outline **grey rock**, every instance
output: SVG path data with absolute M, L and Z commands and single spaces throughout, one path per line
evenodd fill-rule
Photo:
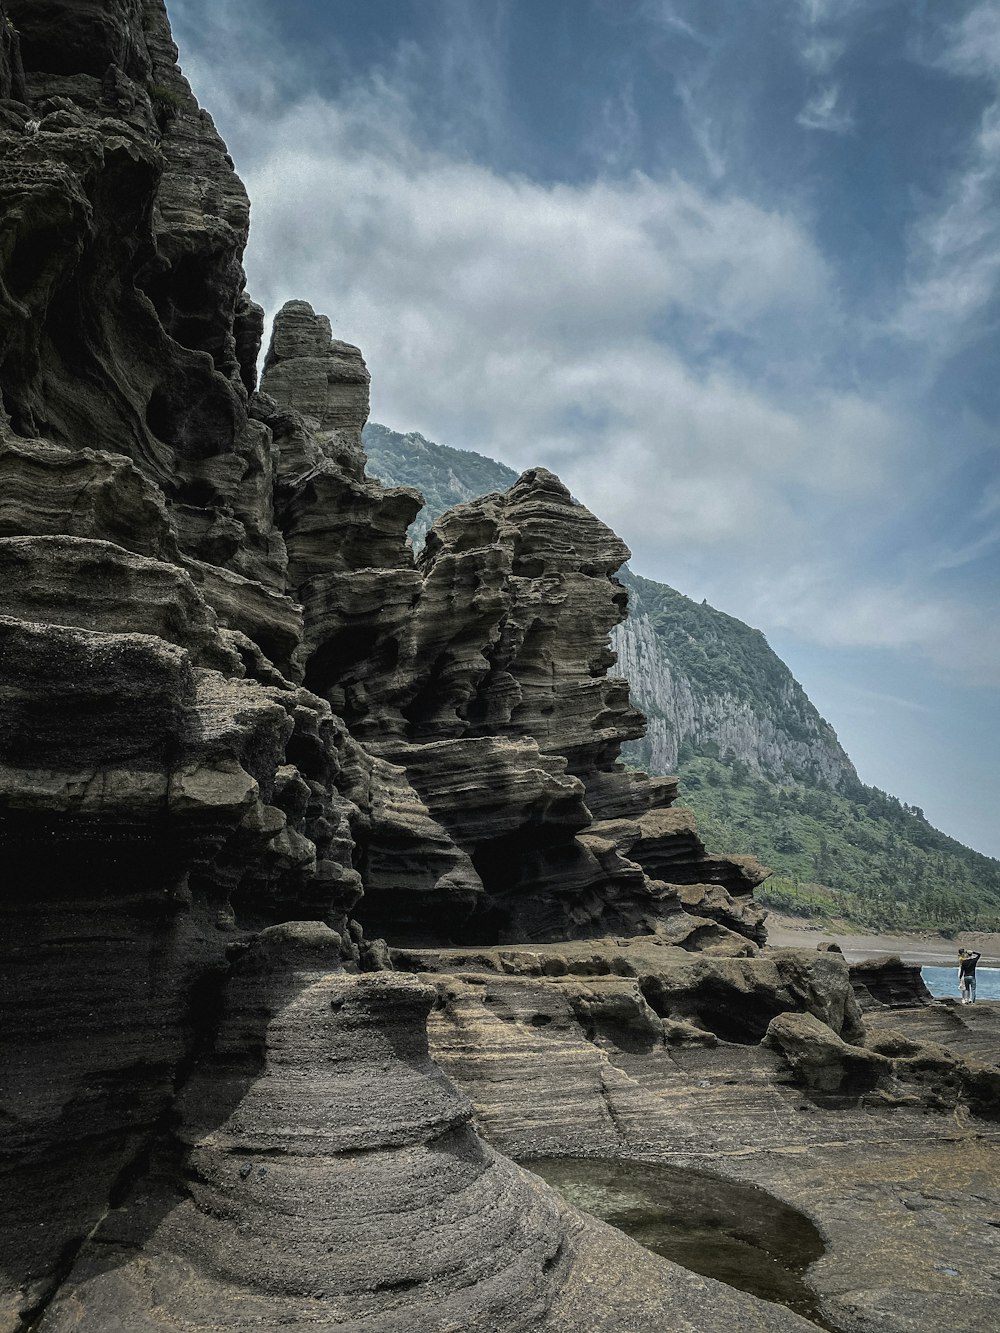
M 952 1016 L 928 1005 L 927 1028 L 877 1029 L 867 1039 L 842 957 L 768 950 L 752 894 L 764 867 L 710 852 L 675 799 L 676 783 L 627 772 L 619 751 L 644 729 L 607 637 L 625 618 L 624 544 L 543 468 L 438 517 L 417 559 L 405 533 L 420 504 L 412 487 L 383 488 L 364 471 L 368 376 L 361 356 L 303 302 L 279 314 L 261 392 L 254 388 L 262 315 L 243 291 L 248 202 L 222 142 L 181 76 L 161 0 L 4 0 L 0 5 L 0 777 L 0 1015 L 9 1053 L 0 1078 L 0 1330 L 328 1327 L 375 1330 L 801 1329 L 800 1319 L 676 1268 L 573 1209 L 498 1149 L 648 1150 L 651 1141 L 745 1157 L 751 1125 L 774 1152 L 873 1130 L 842 1107 L 854 1067 L 879 1071 L 864 1116 L 973 1115 L 984 1125 L 1000 1094 L 979 1013 L 959 1024 L 960 1055 L 933 1037 Z M 836 1253 L 867 1272 L 842 1230 Z M 888 1279 L 865 1288 L 885 1305 Z

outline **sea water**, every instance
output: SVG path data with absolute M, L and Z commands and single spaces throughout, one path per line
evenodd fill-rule
M 960 999 L 957 960 L 954 966 L 923 966 L 920 971 L 924 982 L 934 997 Z M 980 964 L 976 970 L 977 1000 L 1000 1000 L 1000 968 L 986 967 Z

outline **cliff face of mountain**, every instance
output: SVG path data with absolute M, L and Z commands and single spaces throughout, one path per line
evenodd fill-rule
M 621 577 L 629 592 L 629 618 L 615 629 L 612 640 L 622 674 L 629 680 L 633 698 L 647 716 L 647 735 L 626 747 L 625 755 L 651 774 L 675 772 L 683 746 L 736 761 L 771 781 L 841 789 L 857 787 L 857 773 L 830 725 L 820 715 L 762 635 L 736 619 L 626 570 Z

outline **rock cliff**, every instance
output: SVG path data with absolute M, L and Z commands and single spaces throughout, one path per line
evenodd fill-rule
M 623 571 L 622 579 L 629 591 L 629 619 L 616 629 L 612 638 L 622 672 L 628 678 L 634 698 L 648 718 L 647 735 L 629 746 L 626 753 L 650 773 L 673 773 L 684 744 L 742 762 L 752 771 L 779 783 L 796 782 L 838 790 L 858 787 L 857 773 L 830 725 L 819 714 L 792 675 L 758 631 L 704 604 L 700 605 L 663 584 Z
M 107 1254 L 179 1207 L 215 1218 L 233 1206 L 189 1183 L 203 1136 L 230 1114 L 257 1122 L 253 1075 L 273 1058 L 263 997 L 241 1016 L 248 968 L 276 976 L 276 1016 L 298 991 L 296 964 L 256 941 L 284 922 L 307 921 L 315 973 L 353 976 L 388 963 L 384 946 L 591 936 L 613 930 L 640 931 L 738 956 L 755 953 L 763 933 L 749 893 L 764 872 L 754 863 L 708 856 L 684 814 L 670 809 L 677 785 L 630 775 L 616 762 L 621 742 L 643 730 L 606 642 L 626 603 L 615 574 L 628 550 L 544 470 L 439 519 L 417 561 L 405 533 L 420 506 L 415 492 L 368 479 L 360 436 L 368 410 L 368 374 L 358 349 L 332 340 L 328 322 L 298 301 L 278 315 L 260 392 L 255 379 L 263 317 L 243 290 L 249 203 L 222 142 L 181 75 L 160 0 L 5 0 L 0 17 L 0 563 L 0 829 L 8 875 L 4 898 L 3 1283 L 0 1327 L 33 1326 L 75 1260 L 82 1266 L 42 1324 L 108 1327 L 108 1308 L 129 1309 L 128 1327 L 161 1327 L 146 1281 L 94 1297 L 87 1235 Z M 547 1200 L 533 1301 L 558 1290 L 545 1265 L 562 1243 L 558 1206 Z M 209 1059 L 229 1068 L 218 1108 L 189 1113 Z M 452 1111 L 419 1131 L 435 1144 L 460 1132 Z M 382 1071 L 365 1096 L 396 1096 L 396 1080 Z M 236 1137 L 228 1161 L 265 1151 Z M 522 1183 L 498 1193 L 513 1217 Z M 369 1026 L 402 1041 L 385 1014 Z M 163 1240 L 172 1268 L 192 1261 Z M 385 1109 L 386 1134 L 410 1135 Z M 468 1127 L 449 1158 L 472 1151 Z M 477 1242 L 456 1232 L 454 1246 L 471 1254 Z M 369 1275 L 384 1296 L 398 1279 Z
M 6 872 L 0 911 L 0 1015 L 5 1046 L 0 1085 L 0 1330 L 391 1329 L 670 1329 L 807 1327 L 797 1316 L 676 1268 L 577 1211 L 483 1140 L 460 1082 L 482 1072 L 458 1058 L 443 1073 L 426 1042 L 430 1014 L 461 1020 L 444 969 L 461 965 L 468 997 L 487 1003 L 478 968 L 528 975 L 528 1007 L 567 949 L 592 950 L 610 974 L 629 975 L 619 953 L 643 940 L 642 989 L 560 988 L 589 1039 L 634 1030 L 664 1058 L 670 1042 L 755 1050 L 755 1068 L 835 1096 L 863 1066 L 867 1092 L 899 1096 L 901 1056 L 869 1052 L 846 968 L 830 954 L 769 961 L 753 889 L 768 872 L 753 859 L 707 853 L 671 779 L 627 772 L 618 751 L 644 730 L 608 643 L 625 614 L 624 543 L 542 468 L 438 518 L 417 559 L 405 534 L 421 503 L 411 487 L 384 487 L 367 475 L 361 433 L 368 412 L 368 374 L 359 349 L 332 339 L 329 322 L 298 300 L 279 313 L 259 390 L 255 380 L 263 317 L 243 290 L 248 202 L 221 140 L 180 74 L 162 0 L 0 0 L 0 835 Z M 958 1064 L 948 1070 L 950 1103 L 981 1112 L 990 1076 Z

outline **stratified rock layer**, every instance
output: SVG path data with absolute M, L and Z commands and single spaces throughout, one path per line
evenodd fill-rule
M 323 926 L 272 926 L 258 937 L 233 977 L 213 1053 L 197 1068 L 178 1099 L 179 1126 L 159 1148 L 149 1170 L 84 1245 L 68 1280 L 39 1325 L 40 1333 L 112 1330 L 233 1330 L 251 1327 L 336 1328 L 384 1333 L 452 1328 L 474 1333 L 508 1330 L 584 1330 L 594 1327 L 594 1277 L 600 1272 L 617 1271 L 598 1303 L 607 1326 L 659 1331 L 667 1310 L 673 1328 L 694 1330 L 706 1299 L 726 1325 L 745 1329 L 806 1329 L 805 1322 L 709 1283 L 692 1292 L 688 1275 L 629 1244 L 619 1233 L 571 1214 L 558 1195 L 485 1145 L 470 1127 L 471 1107 L 428 1056 L 425 1023 L 437 991 L 416 978 L 384 973 L 360 978 L 327 971 L 339 952 L 336 938 Z
M 720 1182 L 752 1183 L 807 1215 L 823 1235 L 827 1252 L 804 1274 L 825 1327 L 850 1333 L 925 1333 L 933 1327 L 972 1333 L 991 1323 L 998 1293 L 994 1235 L 1000 1216 L 998 1005 L 942 1003 L 867 1011 L 865 1029 L 844 959 L 834 952 L 769 949 L 748 960 L 689 953 L 647 937 L 532 946 L 394 951 L 395 963 L 437 986 L 441 1001 L 430 1019 L 430 1053 L 471 1099 L 477 1122 L 491 1142 L 529 1165 L 537 1158 L 612 1158 L 617 1185 L 602 1201 L 625 1225 L 657 1237 L 656 1217 L 629 1187 L 629 1164 L 665 1163 L 709 1172 Z M 746 1243 L 754 1232 L 749 1216 L 736 1232 Z M 579 1194 L 596 1196 L 586 1175 Z
M 145 1263 L 195 1264 L 195 1254 L 133 1202 L 147 1187 L 172 1217 L 182 1169 L 210 1172 L 205 1113 L 194 1108 L 210 1049 L 218 1097 L 233 1097 L 251 1063 L 271 1059 L 241 1008 L 241 950 L 261 931 L 295 919 L 319 922 L 327 971 L 391 967 L 380 933 L 395 945 L 644 932 L 732 956 L 755 953 L 763 934 L 748 895 L 759 871 L 707 856 L 687 820 L 668 811 L 677 786 L 628 774 L 616 762 L 621 741 L 642 731 L 606 639 L 626 605 L 614 574 L 628 550 L 547 471 L 528 471 L 510 490 L 461 507 L 438 522 L 418 563 L 404 534 L 421 501 L 411 488 L 386 489 L 366 476 L 361 434 L 368 412 L 368 373 L 358 349 L 332 339 L 329 322 L 298 301 L 278 314 L 262 389 L 255 391 L 262 313 L 243 292 L 248 201 L 220 139 L 179 72 L 161 0 L 4 0 L 0 8 L 0 829 L 5 862 L 2 988 L 4 1038 L 1 1328 L 35 1322 L 73 1262 L 137 1226 Z M 503 1284 L 483 1307 L 529 1324 L 559 1289 L 561 1268 L 545 1266 L 577 1224 L 545 1194 L 534 1275 Z M 106 1328 L 115 1310 L 130 1328 L 144 1327 L 152 1288 L 124 1274 L 116 1294 L 74 1277 L 45 1319 Z M 372 1270 L 368 1297 L 348 1276 L 349 1250 L 323 1280 L 358 1318 L 382 1318 L 398 1278 Z M 223 1189 L 189 1202 L 222 1273 L 236 1205 Z M 438 1158 L 441 1196 L 465 1189 L 462 1162 L 490 1158 L 465 1126 L 462 1145 Z M 456 1274 L 481 1247 L 472 1229 L 428 1242 Z M 508 1164 L 494 1162 L 484 1180 L 507 1181 L 511 1219 L 534 1193 Z M 268 975 L 289 1005 L 315 992 L 291 963 Z M 213 1296 L 197 1274 L 176 1296 L 192 1326 Z M 257 1100 L 245 1152 L 279 1127 Z M 319 1299 L 284 1269 L 273 1278 L 287 1298 Z M 235 1286 L 271 1270 L 267 1238 Z M 344 1145 L 329 1144 L 330 1190 L 341 1189 Z M 295 1272 L 317 1266 L 304 1239 Z M 275 1214 L 274 1194 L 262 1192 L 260 1216 Z M 167 1132 L 183 1102 L 187 1130 Z M 83 1244 L 111 1204 L 113 1221 Z M 385 1158 L 386 1191 L 400 1168 Z
M 878 1105 L 985 1115 L 995 1090 L 991 1071 L 895 1028 L 867 1044 L 840 960 L 763 954 L 763 917 L 751 894 L 767 871 L 751 858 L 710 855 L 677 799 L 677 780 L 627 772 L 619 746 L 643 731 L 607 639 L 625 613 L 624 544 L 543 468 L 442 516 L 416 560 L 405 534 L 421 499 L 368 478 L 360 436 L 369 407 L 362 355 L 301 301 L 278 312 L 261 392 L 255 388 L 263 315 L 243 291 L 248 201 L 220 139 L 178 70 L 162 0 L 0 0 L 0 842 L 6 874 L 0 909 L 0 1125 L 0 1332 L 275 1328 L 389 1330 L 801 1329 L 801 1320 L 672 1267 L 569 1207 L 478 1137 L 466 1098 L 427 1054 L 425 1020 L 455 1081 L 481 1083 L 480 1056 L 446 1027 L 483 1024 L 503 1039 L 507 1131 L 480 1092 L 475 1114 L 498 1140 L 534 1115 L 535 1141 L 559 1148 L 524 1089 L 548 1096 L 556 1069 L 571 1077 L 551 1103 L 567 1144 L 574 1104 L 597 1110 L 589 1151 L 620 1143 L 629 1113 L 606 1043 L 663 1067 L 701 1058 L 746 1071 L 760 1096 L 846 1098 L 862 1078 Z M 536 1028 L 570 1036 L 540 1077 Z

